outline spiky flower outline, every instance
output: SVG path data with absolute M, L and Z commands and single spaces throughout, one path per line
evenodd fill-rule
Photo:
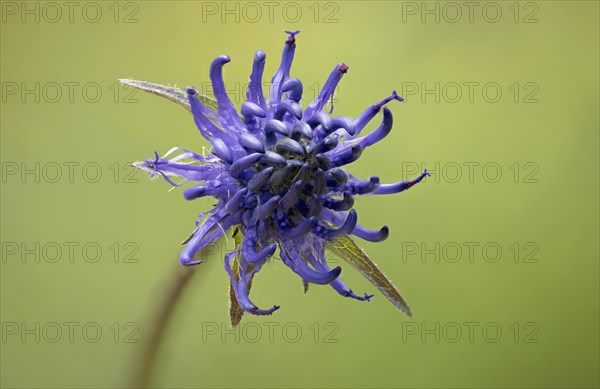
M 280 66 L 272 78 L 268 100 L 262 94 L 262 79 L 266 55 L 260 50 L 255 55 L 247 93 L 239 115 L 226 92 L 222 75 L 223 66 L 231 60 L 225 55 L 216 58 L 210 68 L 210 78 L 216 102 L 199 94 L 193 87 L 186 87 L 184 96 L 181 90 L 132 80 L 120 80 L 125 83 L 164 96 L 189 108 L 202 136 L 210 142 L 212 147 L 210 155 L 201 155 L 175 146 L 163 156 L 138 162 L 135 166 L 152 174 L 160 174 L 170 185 L 179 186 L 190 181 L 198 183 L 183 192 L 184 198 L 190 200 L 210 195 L 219 201 L 214 208 L 198 217 L 193 234 L 186 241 L 179 259 L 184 266 L 193 266 L 203 262 L 197 258 L 202 249 L 214 243 L 230 229 L 235 229 L 236 249 L 225 255 L 224 262 L 230 281 L 232 323 L 237 325 L 244 311 L 257 315 L 268 315 L 279 309 L 278 304 L 267 310 L 259 309 L 249 298 L 250 287 L 254 276 L 278 248 L 282 262 L 302 278 L 306 291 L 309 283 L 331 285 L 340 295 L 367 302 L 373 295 L 357 295 L 340 280 L 341 266 L 331 268 L 326 262 L 325 249 L 329 249 L 346 260 L 363 274 L 395 305 L 410 316 L 410 310 L 398 291 L 376 266 L 350 238 L 350 234 L 371 242 L 384 241 L 390 233 L 387 226 L 375 231 L 368 230 L 357 224 L 357 214 L 353 207 L 355 196 L 399 193 L 410 188 L 428 175 L 426 170 L 416 179 L 385 185 L 375 176 L 363 181 L 346 172 L 343 167 L 357 160 L 365 149 L 382 140 L 392 129 L 392 113 L 385 105 L 391 101 L 404 101 L 395 92 L 367 109 L 354 120 L 345 116 L 333 117 L 323 111 L 348 68 L 343 62 L 335 66 L 319 94 L 303 111 L 299 104 L 303 91 L 302 82 L 289 76 L 299 31 L 286 31 L 288 37 L 285 42 Z M 362 130 L 383 109 L 382 124 L 369 134 L 360 137 Z M 172 178 L 183 178 L 183 182 L 175 183 Z

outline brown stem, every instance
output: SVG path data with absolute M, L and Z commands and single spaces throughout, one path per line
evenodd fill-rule
M 183 267 L 178 266 L 176 270 L 173 274 L 165 291 L 163 299 L 152 314 L 148 323 L 150 330 L 145 341 L 136 356 L 136 361 L 134 369 L 134 374 L 131 387 L 136 388 L 147 388 L 150 381 L 156 360 L 158 350 L 176 308 L 178 302 L 185 288 L 192 276 L 195 272 L 193 268 Z

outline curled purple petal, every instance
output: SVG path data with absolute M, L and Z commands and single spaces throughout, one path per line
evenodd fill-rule
M 262 88 L 262 78 L 264 70 L 266 55 L 264 52 L 259 50 L 256 53 L 254 57 L 254 61 L 250 77 L 250 81 L 248 87 L 246 95 L 247 100 L 255 104 L 261 108 L 266 114 L 267 110 L 267 107 L 263 93 Z
M 219 115 L 226 123 L 235 128 L 241 125 L 238 115 L 226 91 L 223 78 L 222 71 L 224 65 L 230 62 L 230 57 L 223 55 L 216 58 L 212 63 L 210 69 L 210 77 L 214 95 L 218 103 L 218 111 Z
M 286 31 L 289 35 L 289 36 L 285 43 L 280 66 L 272 78 L 271 85 L 270 96 L 269 98 L 271 107 L 275 107 L 281 100 L 282 87 L 285 79 L 289 77 L 290 71 L 294 56 L 296 45 L 296 41 L 295 36 L 301 31 L 293 31 L 295 32 Z
M 376 194 L 392 194 L 399 193 L 410 188 L 416 184 L 422 181 L 426 176 L 430 176 L 426 169 L 418 177 L 412 180 L 399 182 L 394 184 L 384 184 L 380 185 L 378 189 L 377 189 L 372 193 Z
M 373 118 L 381 109 L 384 105 L 393 100 L 396 100 L 401 102 L 405 100 L 397 94 L 395 90 L 394 90 L 391 95 L 385 98 L 379 102 L 373 105 L 363 112 L 354 122 L 355 132 L 354 136 L 358 136 L 358 135 L 362 130 Z
M 309 118 L 315 113 L 321 111 L 327 102 L 333 95 L 338 84 L 344 74 L 348 72 L 348 67 L 343 63 L 339 63 L 341 64 L 336 65 L 331 73 L 328 78 L 316 99 L 312 102 L 309 105 L 306 109 L 304 114 L 304 118 Z

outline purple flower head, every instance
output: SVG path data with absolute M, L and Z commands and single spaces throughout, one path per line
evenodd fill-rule
M 250 287 L 254 276 L 277 251 L 283 263 L 301 278 L 306 289 L 309 283 L 330 285 L 340 295 L 367 302 L 373 295 L 357 295 L 340 280 L 341 267 L 329 267 L 325 255 L 326 247 L 341 256 L 369 278 L 397 307 L 410 314 L 408 307 L 387 279 L 348 236 L 353 235 L 371 242 L 381 242 L 390 234 L 387 225 L 378 230 L 370 230 L 361 226 L 353 206 L 356 197 L 371 194 L 377 195 L 399 193 L 411 187 L 428 175 L 426 171 L 413 180 L 383 185 L 376 175 L 361 181 L 346 171 L 345 167 L 359 159 L 363 151 L 385 138 L 392 128 L 392 112 L 384 106 L 393 100 L 404 101 L 395 92 L 367 109 L 354 120 L 346 116 L 331 116 L 333 104 L 329 113 L 322 111 L 332 98 L 337 85 L 349 68 L 343 62 L 335 66 L 318 96 L 303 110 L 300 104 L 304 87 L 299 79 L 290 77 L 290 71 L 296 47 L 296 36 L 299 30 L 287 34 L 280 66 L 272 78 L 269 97 L 264 98 L 261 86 L 266 54 L 259 50 L 255 55 L 245 101 L 238 112 L 226 93 L 222 74 L 223 66 L 231 60 L 226 56 L 217 57 L 209 68 L 216 104 L 211 104 L 192 87 L 185 88 L 187 103 L 200 133 L 212 146 L 208 156 L 175 147 L 165 154 L 137 163 L 138 168 L 160 175 L 171 185 L 177 186 L 190 181 L 194 184 L 182 192 L 187 201 L 210 195 L 218 200 L 215 207 L 198 218 L 194 232 L 186 242 L 179 259 L 183 265 L 190 266 L 202 263 L 198 258 L 202 249 L 214 243 L 230 229 L 234 230 L 236 249 L 225 255 L 225 269 L 230 279 L 232 303 L 240 318 L 244 311 L 258 315 L 269 315 L 280 307 L 275 305 L 268 309 L 260 309 L 249 298 Z M 382 124 L 364 136 L 364 128 L 382 110 Z

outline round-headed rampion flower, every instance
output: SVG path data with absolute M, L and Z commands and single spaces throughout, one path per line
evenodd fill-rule
M 296 46 L 296 32 L 288 32 L 279 68 L 273 76 L 268 100 L 262 94 L 262 78 L 266 54 L 259 50 L 255 56 L 246 97 L 239 115 L 225 91 L 222 69 L 230 60 L 227 56 L 216 57 L 210 68 L 210 77 L 217 105 L 204 104 L 194 87 L 186 87 L 189 106 L 201 135 L 212 144 L 210 155 L 202 155 L 175 147 L 164 156 L 146 160 L 137 166 L 161 175 L 173 186 L 180 186 L 172 180 L 178 177 L 196 184 L 182 192 L 186 200 L 212 195 L 218 201 L 215 207 L 198 218 L 194 232 L 186 242 L 180 257 L 181 264 L 188 266 L 203 263 L 198 258 L 200 251 L 217 240 L 232 228 L 236 230 L 237 249 L 225 255 L 225 269 L 229 275 L 234 298 L 241 309 L 256 315 L 267 315 L 279 308 L 259 309 L 249 298 L 250 285 L 254 276 L 278 248 L 281 261 L 302 278 L 306 289 L 309 283 L 331 285 L 340 295 L 367 302 L 373 295 L 356 295 L 340 279 L 341 266 L 331 268 L 327 263 L 324 252 L 328 244 L 351 234 L 374 243 L 388 238 L 388 227 L 373 231 L 359 226 L 353 204 L 356 196 L 400 193 L 418 183 L 427 175 L 426 171 L 414 180 L 385 185 L 375 176 L 362 181 L 344 170 L 345 166 L 356 161 L 364 150 L 383 139 L 392 129 L 392 114 L 384 105 L 393 100 L 404 101 L 395 92 L 367 109 L 354 120 L 344 116 L 333 117 L 322 111 L 332 97 L 339 81 L 349 68 L 343 63 L 336 65 L 316 99 L 303 110 L 299 104 L 303 94 L 303 86 L 299 79 L 289 77 Z M 383 109 L 382 123 L 373 131 L 361 137 L 362 130 Z M 177 157 L 167 158 L 176 151 L 182 151 Z

